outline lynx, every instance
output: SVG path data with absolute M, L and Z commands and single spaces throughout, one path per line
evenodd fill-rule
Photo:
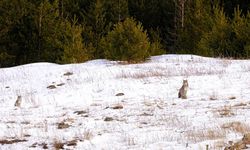
M 16 101 L 15 104 L 16 107 L 20 107 L 21 105 L 21 100 L 22 102 L 21 96 L 18 96 Z
M 187 95 L 188 85 L 188 81 L 187 80 L 183 80 L 183 84 L 181 88 L 179 89 L 178 98 L 187 99 Z

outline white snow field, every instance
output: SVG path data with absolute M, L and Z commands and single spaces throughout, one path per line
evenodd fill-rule
M 80 64 L 59 65 L 50 63 L 38 63 L 0 69 L 0 150 L 54 149 L 109 150 L 143 149 L 154 150 L 203 150 L 207 148 L 211 150 L 223 149 L 227 146 L 229 141 L 235 142 L 242 139 L 243 135 L 250 132 L 250 60 L 234 60 L 209 58 L 191 55 L 162 55 L 153 57 L 144 63 L 132 64 L 103 60 L 95 60 Z M 187 99 L 178 99 L 178 91 L 182 84 L 182 79 L 187 79 L 189 83 Z M 21 96 L 21 107 L 15 107 L 17 96 Z

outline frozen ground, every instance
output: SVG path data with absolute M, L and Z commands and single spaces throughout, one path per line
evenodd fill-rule
M 105 60 L 94 60 L 82 64 L 60 65 L 48 63 L 38 63 L 9 68 L 0 69 L 0 149 L 58 149 L 62 148 L 67 149 L 135 149 L 204 150 L 207 146 L 211 149 L 223 149 L 228 145 L 228 141 L 236 141 L 242 138 L 243 134 L 250 132 L 250 60 L 237 60 L 217 59 L 186 55 L 163 55 L 153 57 L 145 63 L 139 64 L 125 64 L 121 62 L 113 62 Z M 188 99 L 178 99 L 178 89 L 182 86 L 182 79 L 188 79 L 189 84 Z M 18 96 L 21 96 L 21 107 L 15 107 L 14 105 Z

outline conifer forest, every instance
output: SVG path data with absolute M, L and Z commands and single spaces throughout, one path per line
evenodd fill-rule
M 248 59 L 250 56 L 250 0 L 0 0 L 0 67 L 7 67 L 36 62 L 49 62 L 62 64 L 69 63 L 80 63 L 88 60 L 97 59 L 101 59 L 118 60 L 132 62 L 140 62 L 146 60 L 149 56 L 163 54 L 191 54 L 212 57 L 224 57 L 242 59 Z

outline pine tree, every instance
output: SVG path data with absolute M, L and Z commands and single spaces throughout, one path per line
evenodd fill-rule
M 233 32 L 235 33 L 235 37 L 237 41 L 235 44 L 237 46 L 235 49 L 236 54 L 237 52 L 237 57 L 247 57 L 247 59 L 250 55 L 250 30 L 249 32 L 250 24 L 250 13 L 246 14 L 248 15 L 246 17 L 239 8 L 238 6 L 236 9 L 235 7 L 234 17 L 232 23 Z
M 97 0 L 90 5 L 90 10 L 85 13 L 85 17 L 86 23 L 84 24 L 86 32 L 84 37 L 87 39 L 89 44 L 94 46 L 95 51 L 93 53 L 93 57 L 96 58 L 104 58 L 104 53 L 99 46 L 100 41 L 104 35 L 105 36 L 110 31 L 113 25 L 114 24 L 118 22 L 123 18 L 127 17 L 128 15 L 128 11 L 127 0 L 117 0 L 119 1 L 108 0 L 104 1 L 100 0 Z
M 85 61 L 89 59 L 90 56 L 89 55 L 87 47 L 85 46 L 81 36 L 82 30 L 81 26 L 77 26 L 76 24 L 72 24 L 69 22 L 67 22 L 66 25 L 66 31 L 64 35 L 65 40 L 64 41 L 63 51 L 62 62 L 65 63 L 80 63 Z
M 198 46 L 200 53 L 197 54 L 199 54 L 207 56 L 220 56 L 227 57 L 234 56 L 234 46 L 232 36 L 233 36 L 232 31 L 231 25 L 228 18 L 226 17 L 224 12 L 221 8 L 217 7 L 215 7 L 214 10 L 214 17 L 212 30 L 207 32 L 203 34 Z
M 124 22 L 120 22 L 116 24 L 114 30 L 108 33 L 106 37 L 102 39 L 101 43 L 107 59 L 116 60 L 135 62 L 139 62 L 145 60 L 149 55 L 150 42 L 147 36 L 147 32 L 143 30 L 141 23 L 137 23 L 134 19 L 127 18 Z
M 37 56 L 40 61 L 45 61 L 54 62 L 59 60 L 63 50 L 62 49 L 62 40 L 64 29 L 65 31 L 64 26 L 61 22 L 63 22 L 63 19 L 59 17 L 58 4 L 58 0 L 56 0 L 52 3 L 48 0 L 44 0 L 44 1 L 40 3 L 36 12 L 35 17 L 36 28 L 38 33 L 37 39 L 38 45 L 38 56 Z
M 174 19 L 174 15 L 175 9 L 174 5 L 175 5 L 174 0 L 128 0 L 128 4 L 129 12 L 130 16 L 134 18 L 142 23 L 144 28 L 148 31 L 153 30 L 159 33 L 160 42 L 163 47 L 164 48 L 168 47 L 167 48 L 171 49 L 176 41 L 176 34 L 174 28 L 175 30 L 174 24 L 175 26 Z M 153 42 L 154 38 L 149 31 L 149 37 L 151 42 Z M 173 52 L 175 51 L 170 51 Z
M 102 50 L 100 50 L 99 45 L 101 39 L 110 29 L 111 25 L 107 22 L 106 17 L 105 18 L 106 12 L 104 6 L 104 1 L 98 0 L 94 3 L 93 3 L 87 15 L 87 22 L 85 26 L 87 25 L 86 29 L 88 29 L 88 32 L 87 37 L 90 41 L 89 44 L 93 44 L 93 45 L 95 48 L 95 50 L 92 55 L 93 55 L 94 58 L 103 58 L 104 56 L 104 54 Z
M 17 0 L 12 0 L 14 1 L 10 2 L 7 0 L 4 0 L 0 1 L 0 27 L 1 25 L 0 34 L 0 52 L 4 56 L 9 56 L 6 65 L 16 65 L 30 62 L 34 60 L 31 56 L 34 56 L 34 51 L 33 51 L 35 44 L 32 39 L 33 39 L 34 31 L 32 19 L 32 12 L 34 11 L 34 7 L 31 3 L 26 0 L 21 1 Z
M 160 33 L 159 33 L 160 31 L 159 30 L 155 30 L 151 29 L 149 32 L 149 34 L 151 38 L 151 44 L 149 50 L 150 57 L 151 56 L 164 54 L 165 52 L 164 48 L 161 41 L 163 40 L 160 37 Z
M 209 1 L 203 0 L 193 0 L 195 1 L 190 1 L 186 2 L 185 17 L 184 24 L 186 25 L 182 28 L 180 28 L 180 24 L 177 30 L 177 41 L 175 47 L 178 51 L 178 53 L 190 53 L 201 54 L 200 50 L 198 48 L 198 44 L 201 39 L 201 36 L 205 33 L 211 31 L 213 19 L 212 21 L 212 14 L 211 16 L 212 9 L 210 4 Z

